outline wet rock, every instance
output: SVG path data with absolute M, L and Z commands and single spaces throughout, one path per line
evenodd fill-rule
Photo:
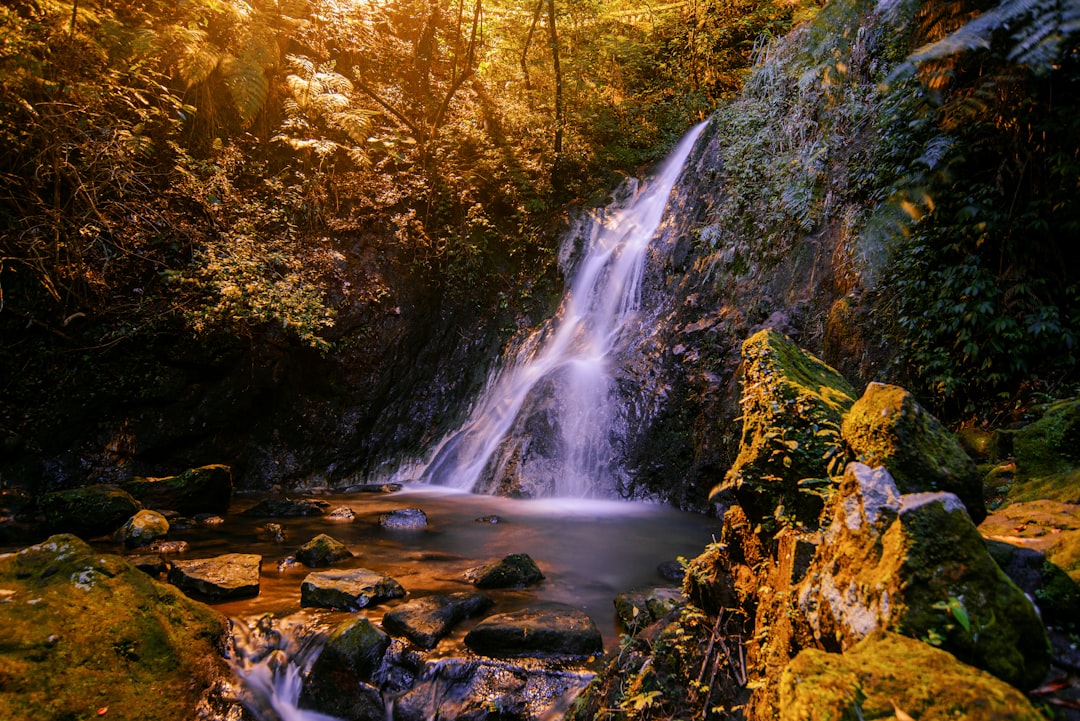
M 332 565 L 338 561 L 353 557 L 352 552 L 341 542 L 325 534 L 319 534 L 297 550 L 295 556 L 296 560 L 309 567 L 323 567 Z
M 538 721 L 542 719 L 561 718 L 574 699 L 592 678 L 593 674 L 583 671 L 551 669 L 536 663 L 514 663 L 484 659 L 449 658 L 431 662 L 425 668 L 418 684 L 398 699 L 394 709 L 394 721 L 429 721 L 436 718 L 454 719 L 458 721 L 495 721 L 499 719 L 513 719 L 523 721 Z
M 215 464 L 186 470 L 178 475 L 158 478 L 135 477 L 120 484 L 124 489 L 148 508 L 160 511 L 168 509 L 187 514 L 210 513 L 225 514 L 228 510 L 233 491 L 232 469 L 227 465 Z
M 499 657 L 553 656 L 587 656 L 599 653 L 603 650 L 601 634 L 590 617 L 579 609 L 563 604 L 551 604 L 541 607 L 492 616 L 483 620 L 465 635 L 464 643 L 473 651 L 481 655 Z
M 1080 417 L 1080 399 L 1071 399 L 1047 405 L 1041 418 L 1016 432 L 1013 437 L 1013 446 L 1016 468 L 1014 480 L 1008 491 L 1008 499 L 1014 501 L 1051 500 L 1074 504 L 1080 503 Z
M 310 499 L 292 499 L 283 497 L 265 499 L 243 512 L 244 516 L 260 518 L 282 518 L 322 516 L 331 505 L 325 501 Z
M 483 613 L 492 607 L 493 601 L 483 594 L 463 592 L 446 595 L 435 595 L 423 597 L 394 608 L 385 614 L 382 621 L 383 627 L 392 634 L 406 637 L 417 646 L 427 649 L 433 648 L 454 626 L 463 620 Z
M 370 483 L 368 484 L 358 484 L 346 487 L 340 491 L 343 493 L 370 493 L 385 494 L 396 493 L 402 489 L 402 484 L 398 483 Z
M 128 519 L 117 534 L 117 540 L 129 547 L 140 547 L 145 546 L 167 535 L 170 529 L 170 525 L 166 518 L 158 512 L 145 509 L 138 511 L 135 515 Z
M 280 560 L 277 565 L 276 568 L 279 573 L 283 573 L 302 566 L 295 557 L 290 555 Z
M 189 550 L 190 544 L 186 541 L 169 541 L 160 539 L 151 542 L 146 549 L 151 552 L 166 555 L 177 555 L 185 553 Z
M 216 600 L 257 596 L 260 588 L 260 572 L 262 557 L 256 554 L 231 553 L 211 558 L 174 561 L 168 575 L 168 581 L 187 593 L 194 593 Z
M 315 572 L 308 574 L 301 586 L 301 605 L 354 611 L 392 599 L 404 597 L 406 592 L 395 579 L 364 569 Z
M 808 525 L 816 524 L 823 505 L 822 496 L 833 485 L 829 477 L 840 474 L 847 457 L 840 433 L 841 419 L 857 398 L 853 388 L 833 369 L 815 357 L 802 351 L 787 337 L 773 330 L 763 330 L 753 335 L 743 345 L 743 374 L 741 403 L 743 426 L 738 456 L 722 482 L 711 494 L 712 501 L 737 501 L 755 523 L 776 516 L 789 516 Z
M 1031 688 L 1041 680 L 1049 668 L 1049 641 L 1034 606 L 993 561 L 958 497 L 947 493 L 899 494 L 887 471 L 852 462 L 848 468 L 832 511 L 834 519 L 798 593 L 798 604 L 816 638 L 828 649 L 845 650 L 877 630 L 892 630 L 914 638 L 928 638 L 966 662 L 986 670 L 1018 688 Z
M 91 717 L 96 707 L 109 706 L 119 718 L 188 721 L 199 716 L 197 709 L 203 691 L 231 677 L 218 650 L 224 639 L 224 619 L 206 606 L 184 597 L 178 590 L 155 581 L 120 557 L 98 553 L 73 535 L 60 535 L 12 554 L 0 555 L 0 586 L 5 597 L 0 605 L 0 637 L 3 692 L 0 696 L 0 715 L 7 719 L 79 719 Z
M 1001 541 L 987 540 L 987 547 L 992 557 L 1005 573 L 1037 606 L 1044 621 L 1051 625 L 1071 626 L 1080 622 L 1080 586 L 1061 569 L 1046 559 L 1046 554 L 1035 549 L 1012 545 Z
M 336 626 L 328 638 L 314 668 L 323 665 L 348 668 L 360 677 L 368 678 L 379 666 L 383 656 L 391 642 L 390 637 L 370 622 L 366 617 L 358 616 Z
M 784 670 L 780 683 L 779 721 L 809 721 L 813 719 L 899 718 L 930 719 L 964 718 L 969 721 L 1008 719 L 1037 721 L 1043 718 L 1020 692 L 990 675 L 961 663 L 953 656 L 919 641 L 896 634 L 879 632 L 868 636 L 843 654 L 828 653 L 813 649 L 803 650 Z
M 201 526 L 215 527 L 224 524 L 225 522 L 224 518 L 216 514 L 201 513 L 195 515 L 194 519 L 197 524 Z
M 1045 552 L 1048 560 L 1063 570 L 1075 581 L 1080 583 L 1080 505 L 1047 500 L 1012 502 L 1006 507 L 993 511 L 978 527 L 985 537 Z
M 349 506 L 340 506 L 330 511 L 326 516 L 326 520 L 341 522 L 353 522 L 357 518 L 355 513 Z
M 160 555 L 156 554 L 142 554 L 127 557 L 128 561 L 137 568 L 152 577 L 157 578 L 168 570 L 168 565 Z
M 885 466 L 902 494 L 926 491 L 945 491 L 957 495 L 964 503 L 971 518 L 978 524 L 986 515 L 982 478 L 974 463 L 953 435 L 902 387 L 871 382 L 864 393 L 845 415 L 842 425 L 842 435 L 860 462 L 872 467 Z
M 336 719 L 349 719 L 349 721 L 386 721 L 387 717 L 386 705 L 378 688 L 363 682 L 353 680 L 347 672 L 335 671 L 319 675 L 314 683 L 305 684 L 299 699 L 298 708 L 312 710 Z
M 672 610 L 686 602 L 680 588 L 656 588 L 646 591 L 634 591 L 621 593 L 616 596 L 614 603 L 617 617 L 631 634 L 636 633 L 663 617 Z
M 428 524 L 428 520 L 424 510 L 417 508 L 406 508 L 404 509 L 397 509 L 380 515 L 379 522 L 381 527 L 389 529 L 402 530 L 418 530 L 427 528 Z
M 531 557 L 527 554 L 520 553 L 508 555 L 501 560 L 495 563 L 468 569 L 465 573 L 466 578 L 472 582 L 476 587 L 486 589 L 509 588 L 522 588 L 539 582 L 544 579 L 544 575 Z
M 80 488 L 54 492 L 43 495 L 39 501 L 39 509 L 45 517 L 47 526 L 53 530 L 69 532 L 79 536 L 90 537 L 111 533 L 117 529 L 142 507 L 130 494 L 115 486 L 103 485 L 92 485 Z
M 355 721 L 383 721 L 386 717 L 385 705 L 378 690 L 366 682 L 379 666 L 390 643 L 389 637 L 361 616 L 338 625 L 331 633 L 309 672 L 299 699 L 299 706 L 326 714 Z
M 681 583 L 685 577 L 685 568 L 683 564 L 674 560 L 660 562 L 657 567 L 657 573 L 665 580 L 676 583 Z
M 490 515 L 486 515 L 473 520 L 478 523 L 491 524 L 505 523 L 505 519 L 497 515 L 494 514 Z
M 285 528 L 280 523 L 273 522 L 260 526 L 258 534 L 261 539 L 272 541 L 279 544 L 284 543 L 288 538 L 288 534 Z

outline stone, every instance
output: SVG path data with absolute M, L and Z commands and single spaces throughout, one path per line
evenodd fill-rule
M 50 529 L 72 533 L 79 536 L 91 537 L 114 532 L 129 518 L 141 509 L 141 505 L 129 494 L 116 486 L 104 485 L 93 485 L 85 487 L 48 493 L 39 499 L 39 510 L 44 515 L 46 524 Z
M 497 657 L 556 656 L 582 657 L 603 653 L 602 636 L 590 617 L 579 609 L 563 604 L 553 604 L 492 616 L 483 620 L 466 634 L 464 641 L 469 649 L 480 655 Z
M 590 672 L 549 668 L 535 662 L 512 662 L 470 658 L 447 658 L 429 662 L 424 668 L 419 683 L 397 699 L 394 709 L 394 721 L 429 721 L 433 719 L 453 719 L 457 721 L 493 721 L 497 719 L 514 719 L 522 721 L 562 718 L 580 692 L 586 687 L 594 675 Z
M 288 533 L 282 524 L 274 522 L 270 522 L 258 528 L 258 534 L 259 538 L 272 541 L 279 544 L 284 543 L 288 538 Z
M 189 550 L 190 544 L 186 541 L 178 541 L 180 540 L 171 541 L 158 539 L 153 541 L 147 546 L 145 550 L 155 553 L 167 555 L 177 555 L 185 553 Z
M 138 555 L 128 556 L 127 559 L 130 563 L 140 570 L 154 578 L 158 578 L 168 570 L 168 566 L 164 559 L 158 554 L 140 554 Z
M 298 709 L 311 710 L 328 715 L 321 718 L 346 719 L 353 721 L 386 721 L 387 717 L 386 705 L 378 688 L 352 678 L 350 674 L 339 669 L 327 669 L 316 674 L 314 670 L 301 692 L 298 703 Z M 310 718 L 309 713 L 297 718 Z
M 1048 500 L 1014 502 L 992 512 L 979 526 L 980 533 L 989 538 L 1045 552 L 1047 559 L 1063 570 L 1076 582 L 1080 584 L 1080 505 Z
M 959 498 L 949 493 L 899 494 L 885 469 L 872 469 L 854 462 L 847 469 L 832 510 L 832 522 L 797 592 L 798 606 L 815 638 L 829 650 L 845 650 L 875 631 L 887 630 L 934 642 L 961 660 L 986 670 L 1020 689 L 1031 688 L 1042 680 L 1049 667 L 1050 649 L 1046 632 L 1034 606 L 994 562 Z
M 331 510 L 326 516 L 327 520 L 339 522 L 353 522 L 356 518 L 355 512 L 349 506 L 341 506 Z
M 173 587 L 155 581 L 121 557 L 99 553 L 73 535 L 59 535 L 14 553 L 0 555 L 0 589 L 4 589 L 0 612 L 0 684 L 0 719 L 82 719 L 92 717 L 96 708 L 108 706 L 117 718 L 186 721 L 199 717 L 198 709 L 206 690 L 231 678 L 220 652 L 226 633 L 225 619 L 207 606 L 189 599 Z
M 178 475 L 158 478 L 148 477 L 135 477 L 120 484 L 123 488 L 146 507 L 158 511 L 168 509 L 184 514 L 214 513 L 227 514 L 233 492 L 232 468 L 226 465 L 214 464 L 186 470 Z
M 168 534 L 170 527 L 168 520 L 161 514 L 155 511 L 143 509 L 139 511 L 123 525 L 117 535 L 119 541 L 129 547 L 139 547 L 146 546 Z
M 761 330 L 743 343 L 743 369 L 741 406 L 743 425 L 738 455 L 722 481 L 710 494 L 710 500 L 725 503 L 738 502 L 754 524 L 768 518 L 788 516 L 803 524 L 816 525 L 834 476 L 839 476 L 846 463 L 846 450 L 840 435 L 841 419 L 855 401 L 855 391 L 836 371 L 817 358 L 800 350 L 789 338 L 773 330 Z
M 264 499 L 241 514 L 248 517 L 269 518 L 311 517 L 324 515 L 330 504 L 324 501 L 309 499 L 292 499 L 284 497 Z
M 374 625 L 366 617 L 358 616 L 341 623 L 335 627 L 328 637 L 318 658 L 313 665 L 310 676 L 314 678 L 322 674 L 343 670 L 347 671 L 358 679 L 370 679 L 371 675 L 379 668 L 381 661 L 391 642 L 390 637 Z
M 392 599 L 404 597 L 406 593 L 402 586 L 393 578 L 365 569 L 313 572 L 307 575 L 301 586 L 301 605 L 307 607 L 335 608 L 348 611 L 354 611 Z
M 437 644 L 452 628 L 463 620 L 480 614 L 493 607 L 493 601 L 483 594 L 463 592 L 446 595 L 435 595 L 422 597 L 387 611 L 382 620 L 383 627 L 392 634 L 405 637 L 414 644 L 425 649 L 434 648 Z
M 897 386 L 871 382 L 863 394 L 852 406 L 844 417 L 841 429 L 842 435 L 856 456 L 855 460 L 872 467 L 886 467 L 902 494 L 926 491 L 946 491 L 957 495 L 964 503 L 973 521 L 980 522 L 986 515 L 982 477 L 973 461 L 954 436 L 907 391 Z
M 614 601 L 617 618 L 632 635 L 662 618 L 674 609 L 686 603 L 681 588 L 655 588 L 644 591 L 632 591 L 618 594 Z
M 1043 620 L 1049 625 L 1067 626 L 1080 621 L 1080 586 L 1063 570 L 1048 560 L 1044 552 L 1031 548 L 988 539 L 987 546 L 991 556 L 1008 577 L 1036 604 Z
M 1011 501 L 1050 500 L 1073 504 L 1080 504 L 1080 397 L 1053 403 L 1046 407 L 1040 419 L 1020 429 L 1013 434 L 1013 448 L 1016 470 L 1007 498 Z
M 428 524 L 428 520 L 424 510 L 417 508 L 405 508 L 403 509 L 397 509 L 380 515 L 379 522 L 381 527 L 389 529 L 402 530 L 419 530 L 427 528 Z
M 681 583 L 686 576 L 685 565 L 675 560 L 668 560 L 660 563 L 657 567 L 657 573 L 665 580 L 675 583 Z
M 1013 719 L 1017 721 L 1038 721 L 1043 718 L 1019 691 L 994 677 L 960 662 L 953 656 L 919 641 L 893 633 L 875 632 L 841 655 L 808 648 L 800 652 L 783 671 L 780 682 L 779 721 L 808 721 L 822 719 L 858 719 L 909 718 L 932 721 L 962 718 L 968 721 L 994 721 L 1000 719 Z
M 221 600 L 257 596 L 260 590 L 260 573 L 262 557 L 256 554 L 229 553 L 211 558 L 173 561 L 168 576 L 168 581 L 187 593 L 193 593 L 215 600 Z
M 338 561 L 353 557 L 352 552 L 341 542 L 325 534 L 319 534 L 296 551 L 295 556 L 296 560 L 309 567 L 323 567 L 332 565 Z
M 465 573 L 467 579 L 471 581 L 476 587 L 484 589 L 511 588 L 522 588 L 539 582 L 544 579 L 544 575 L 531 557 L 527 554 L 520 553 L 508 555 L 498 562 L 468 569 Z

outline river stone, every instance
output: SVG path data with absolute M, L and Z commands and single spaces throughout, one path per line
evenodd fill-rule
M 326 520 L 341 522 L 353 522 L 356 518 L 355 512 L 349 506 L 341 506 L 331 510 L 326 516 Z
M 429 662 L 424 669 L 419 683 L 397 699 L 394 709 L 394 721 L 430 721 L 434 719 L 453 719 L 457 721 L 493 721 L 497 719 L 513 719 L 517 721 L 537 721 L 562 717 L 573 701 L 594 676 L 591 672 L 548 668 L 536 662 L 513 663 L 488 659 L 448 658 Z
M 162 514 L 155 511 L 143 509 L 139 511 L 124 524 L 117 535 L 117 540 L 129 547 L 139 547 L 146 546 L 154 541 L 167 535 L 170 528 L 169 522 Z
M 1010 501 L 1053 500 L 1073 504 L 1080 503 L 1080 399 L 1075 398 L 1054 403 L 1046 407 L 1041 418 L 1017 431 L 1013 436 L 1013 448 L 1015 459 L 1015 476 L 1007 494 Z
M 392 634 L 405 637 L 420 648 L 431 649 L 457 624 L 463 620 L 477 615 L 486 611 L 492 607 L 493 601 L 483 594 L 463 592 L 446 595 L 435 595 L 423 597 L 394 608 L 385 614 L 382 621 L 383 627 Z
M 148 508 L 160 511 L 168 509 L 184 514 L 214 513 L 223 514 L 228 511 L 233 491 L 232 469 L 227 465 L 215 464 L 186 470 L 178 475 L 158 478 L 135 477 L 120 484 L 124 489 Z
M 387 717 L 386 705 L 378 688 L 354 679 L 349 673 L 338 670 L 327 670 L 316 675 L 310 676 L 302 689 L 298 702 L 298 708 L 304 710 L 312 710 L 325 715 L 322 719 L 347 719 L 351 721 L 386 721 Z M 313 718 L 307 714 L 295 718 L 302 719 Z
M 254 506 L 244 511 L 242 515 L 251 517 L 272 518 L 309 517 L 323 515 L 330 505 L 327 501 L 308 499 L 292 499 L 283 497 L 264 499 Z
M 952 434 L 932 415 L 919 405 L 911 394 L 898 386 L 872 382 L 844 417 L 841 429 L 843 437 L 856 456 L 856 460 L 872 467 L 885 466 L 903 494 L 925 491 L 947 491 L 955 494 L 963 501 L 971 518 L 978 524 L 986 515 L 982 477 L 975 464 Z
M 0 557 L 0 686 L 0 718 L 11 721 L 89 719 L 97 707 L 110 707 L 109 718 L 185 721 L 201 717 L 198 710 L 202 691 L 232 678 L 219 651 L 225 639 L 225 619 L 205 605 L 189 599 L 173 587 L 155 581 L 120 557 L 98 553 L 78 538 L 66 534 Z
M 325 534 L 319 534 L 297 550 L 295 554 L 296 560 L 309 567 L 318 567 L 329 566 L 341 560 L 354 557 L 352 552 L 341 542 Z
M 104 485 L 93 485 L 85 487 L 48 493 L 39 499 L 39 509 L 45 518 L 46 525 L 53 530 L 69 532 L 79 536 L 91 537 L 114 532 L 129 518 L 141 509 L 141 505 L 128 493 L 116 486 Z
M 260 589 L 260 572 L 262 557 L 256 554 L 230 553 L 211 558 L 173 561 L 168 576 L 168 581 L 188 593 L 193 592 L 212 599 L 219 600 L 256 596 Z
M 153 541 L 147 546 L 146 550 L 154 553 L 158 553 L 166 555 L 176 555 L 185 553 L 190 549 L 190 544 L 186 541 L 175 540 L 173 541 L 157 539 Z
M 392 599 L 404 597 L 407 593 L 395 579 L 366 569 L 345 570 L 314 572 L 308 574 L 301 586 L 301 605 L 307 607 L 320 607 L 354 611 Z
M 778 516 L 790 516 L 807 525 L 814 526 L 823 507 L 822 497 L 832 485 L 830 477 L 841 473 L 847 457 L 840 431 L 842 417 L 856 400 L 855 390 L 836 371 L 817 358 L 800 350 L 789 338 L 773 330 L 761 330 L 742 344 L 743 368 L 741 407 L 743 425 L 738 456 L 722 481 L 709 495 L 712 500 L 725 503 L 738 502 L 755 523 Z
M 508 555 L 498 562 L 468 569 L 465 573 L 466 578 L 479 588 L 488 589 L 511 588 L 521 588 L 537 583 L 545 578 L 533 559 L 528 554 L 520 553 Z
M 497 657 L 553 656 L 586 656 L 601 653 L 603 649 L 601 634 L 590 617 L 579 609 L 567 605 L 554 603 L 540 607 L 492 616 L 483 620 L 466 635 L 464 641 L 467 647 L 481 655 Z
M 893 633 L 875 632 L 842 654 L 828 653 L 814 649 L 802 650 L 783 671 L 780 681 L 779 721 L 812 721 L 820 719 L 862 719 L 909 718 L 927 721 L 963 718 L 967 721 L 989 721 L 1001 719 L 1036 721 L 1044 718 L 1019 691 L 994 677 L 960 662 L 953 656 L 919 641 Z
M 987 539 L 987 547 L 992 557 L 1005 573 L 1038 606 L 1042 618 L 1047 624 L 1068 626 L 1080 620 L 1080 586 L 1063 570 L 1048 560 L 1045 553 L 1036 549 L 1013 545 L 1005 542 Z
M 299 700 L 299 707 L 354 721 L 383 721 L 386 717 L 385 706 L 378 690 L 367 683 L 380 664 L 385 653 L 391 642 L 389 637 L 362 615 L 340 624 L 331 632 L 307 676 Z
M 402 509 L 396 509 L 380 515 L 379 522 L 381 527 L 389 529 L 419 530 L 427 528 L 428 524 L 428 520 L 424 511 L 419 508 L 406 508 Z
M 848 468 L 831 511 L 833 521 L 797 592 L 798 604 L 814 636 L 829 650 L 845 650 L 877 630 L 895 631 L 914 638 L 930 638 L 962 660 L 990 672 L 1018 688 L 1033 688 L 1049 669 L 1049 641 L 1034 606 L 994 562 L 959 498 L 950 493 L 899 494 L 887 471 L 852 462 Z

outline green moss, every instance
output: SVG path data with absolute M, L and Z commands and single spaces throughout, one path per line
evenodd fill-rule
M 1055 540 L 1054 546 L 1047 550 L 1047 558 L 1067 573 L 1074 582 L 1080 583 L 1080 530 L 1063 531 Z
M 45 515 L 47 526 L 56 531 L 92 536 L 113 532 L 142 507 L 131 495 L 117 487 L 106 485 L 92 485 L 79 488 L 48 493 L 39 499 L 39 509 Z
M 1016 473 L 1008 498 L 1013 501 L 1025 501 L 1047 499 L 1080 504 L 1080 403 L 1080 399 L 1069 399 L 1048 406 L 1042 418 L 1014 433 L 1014 451 L 1016 462 Z

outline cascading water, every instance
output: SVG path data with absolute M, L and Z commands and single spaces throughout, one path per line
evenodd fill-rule
M 591 215 L 564 239 L 563 255 L 568 255 L 578 239 L 584 239 L 584 251 L 556 315 L 513 346 L 492 374 L 465 424 L 439 442 L 419 477 L 423 482 L 477 492 L 499 491 L 528 496 L 578 497 L 615 495 L 619 484 L 617 405 L 613 398 L 618 379 L 612 361 L 617 354 L 628 323 L 637 310 L 647 249 L 662 221 L 671 191 L 705 123 L 700 123 L 683 138 L 651 180 L 626 186 L 623 199 Z

